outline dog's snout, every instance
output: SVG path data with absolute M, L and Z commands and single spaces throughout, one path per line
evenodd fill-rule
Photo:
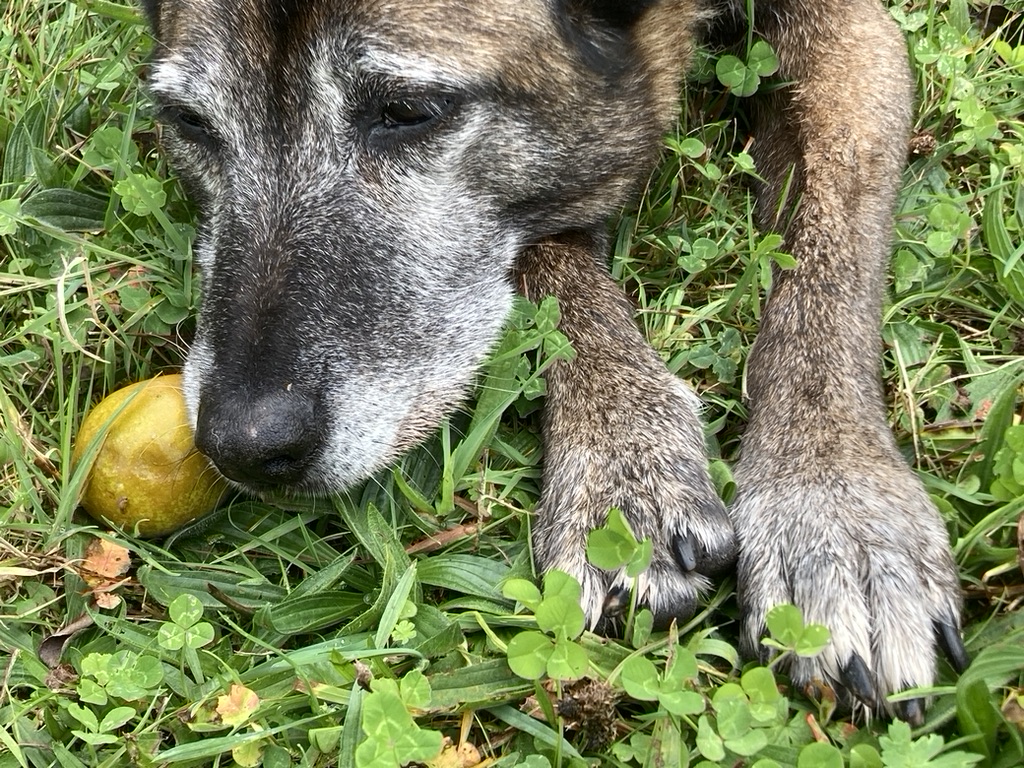
M 285 486 L 299 482 L 303 478 L 306 468 L 319 452 L 322 440 L 313 400 L 298 393 L 282 392 L 263 396 L 248 403 L 234 394 L 221 398 L 203 396 L 200 403 L 196 431 L 196 445 L 226 477 L 242 484 L 258 487 Z

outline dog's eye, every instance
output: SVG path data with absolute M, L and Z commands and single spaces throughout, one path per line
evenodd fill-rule
M 184 138 L 196 142 L 211 143 L 214 138 L 212 128 L 206 119 L 194 111 L 184 107 L 175 106 L 162 109 L 159 117 L 166 123 L 175 127 Z
M 440 118 L 449 112 L 453 106 L 453 100 L 443 97 L 434 98 L 402 98 L 386 103 L 381 112 L 380 123 L 387 128 L 397 128 L 419 126 Z

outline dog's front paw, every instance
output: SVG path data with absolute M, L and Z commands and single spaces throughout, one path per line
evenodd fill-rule
M 635 586 L 638 604 L 651 608 L 658 626 L 691 616 L 712 579 L 735 563 L 736 542 L 729 516 L 709 477 L 694 395 L 667 373 L 660 386 L 650 385 L 631 408 L 597 415 L 593 423 L 560 417 L 557 410 L 549 426 L 545 462 L 545 484 L 532 539 L 540 570 L 559 569 L 575 577 L 582 585 L 582 604 L 590 627 L 608 630 L 629 604 L 631 591 Z M 589 564 L 585 555 L 589 531 L 605 524 L 610 508 L 621 510 L 637 538 L 653 540 L 652 565 L 634 581 L 622 570 L 606 571 Z
M 919 482 L 908 468 L 894 465 L 863 467 L 853 463 L 837 471 L 739 469 L 740 492 L 732 511 L 741 550 L 738 562 L 740 598 L 743 610 L 743 644 L 747 653 L 765 660 L 767 649 L 761 643 L 767 611 L 779 603 L 793 603 L 801 608 L 807 621 L 827 625 L 833 637 L 821 656 L 793 659 L 789 671 L 795 684 L 805 686 L 824 684 L 835 691 L 841 703 L 868 713 L 886 711 L 916 725 L 923 721 L 925 701 L 917 699 L 888 704 L 887 694 L 933 683 L 939 647 L 958 670 L 968 663 L 960 636 L 960 590 L 943 523 Z

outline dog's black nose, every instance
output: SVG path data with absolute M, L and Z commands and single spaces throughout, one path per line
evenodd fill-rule
M 199 450 L 208 456 L 223 475 L 239 483 L 255 486 L 285 486 L 298 482 L 321 447 L 321 432 L 315 416 L 315 403 L 309 398 L 293 391 L 281 391 L 259 397 L 251 402 L 236 393 L 203 395 L 199 408 L 195 441 Z

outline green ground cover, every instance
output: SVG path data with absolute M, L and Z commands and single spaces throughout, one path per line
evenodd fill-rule
M 74 435 L 88 407 L 120 385 L 181 366 L 199 296 L 190 256 L 194 213 L 159 153 L 159 134 L 137 79 L 150 42 L 133 8 L 105 0 L 10 0 L 0 20 L 0 317 L 0 767 L 160 765 L 381 766 L 559 765 L 1004 766 L 1024 765 L 1024 583 L 1019 525 L 1024 506 L 1024 8 L 1020 1 L 914 0 L 889 3 L 908 38 L 920 92 L 919 117 L 897 215 L 891 288 L 885 312 L 885 384 L 896 436 L 947 520 L 966 595 L 965 638 L 974 663 L 959 680 L 943 666 L 925 726 L 852 722 L 789 688 L 779 668 L 745 664 L 738 656 L 734 583 L 724 582 L 704 611 L 673 633 L 651 633 L 640 617 L 624 640 L 607 641 L 582 631 L 571 582 L 556 578 L 534 587 L 526 537 L 540 479 L 538 371 L 552 345 L 552 306 L 520 312 L 513 329 L 524 353 L 506 345 L 485 370 L 481 397 L 396 467 L 347 497 L 303 503 L 238 500 L 206 527 L 162 542 L 104 530 L 75 511 L 83 478 L 69 464 Z M 625 212 L 616 230 L 612 271 L 637 303 L 639 323 L 672 370 L 694 383 L 708 405 L 708 430 L 724 495 L 743 424 L 742 371 L 781 243 L 752 227 L 742 100 L 694 82 L 678 134 L 667 139 L 665 158 L 637 209 Z M 783 609 L 773 617 L 772 634 L 787 653 L 815 653 L 824 632 Z M 87 572 L 103 541 L 109 558 L 127 548 L 131 563 L 123 578 Z M 642 548 L 613 526 L 598 556 L 642 559 Z M 506 403 L 496 382 L 520 395 Z

